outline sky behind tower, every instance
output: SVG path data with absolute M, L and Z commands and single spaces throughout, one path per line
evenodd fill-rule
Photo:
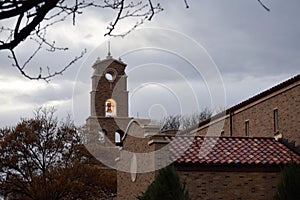
M 300 2 L 296 0 L 279 1 L 281 0 L 263 1 L 272 10 L 268 12 L 261 7 L 256 0 L 241 1 L 237 0 L 211 0 L 189 1 L 190 8 L 186 9 L 183 1 L 160 1 L 164 11 L 156 15 L 151 22 L 147 22 L 139 28 L 153 27 L 157 30 L 168 30 L 178 34 L 203 48 L 218 70 L 225 90 L 226 107 L 231 106 L 298 74 L 300 70 L 300 29 L 298 20 L 300 16 Z M 104 37 L 107 25 L 113 18 L 112 12 L 92 9 L 77 17 L 76 26 L 72 26 L 71 19 L 55 26 L 48 33 L 49 38 L 61 46 L 68 46 L 70 51 L 63 55 L 59 53 L 51 55 L 44 53 L 39 54 L 33 62 L 33 66 L 37 66 L 42 63 L 57 68 L 62 66 L 83 49 L 87 49 L 88 53 L 84 58 L 73 66 L 62 76 L 57 76 L 48 83 L 41 81 L 30 81 L 23 77 L 12 67 L 6 51 L 0 51 L 0 120 L 0 127 L 16 124 L 20 117 L 30 117 L 35 107 L 52 105 L 56 107 L 60 116 L 64 116 L 68 113 L 72 114 L 77 124 L 84 124 L 86 119 L 89 115 L 89 92 L 91 88 L 90 79 L 93 71 L 91 66 L 98 56 L 103 60 L 107 54 L 107 42 L 110 38 Z M 136 48 L 131 41 L 125 37 L 121 41 L 111 38 L 111 52 L 118 60 L 120 55 L 122 60 L 127 64 L 127 69 L 131 116 L 148 117 L 157 117 L 166 114 L 188 114 L 206 107 L 211 107 L 211 96 L 205 77 L 195 76 L 192 65 L 181 55 L 172 54 L 172 49 Z M 130 34 L 137 36 L 135 43 L 140 44 L 163 44 L 162 38 L 150 31 L 151 34 L 140 34 L 136 31 Z M 22 44 L 17 51 L 20 59 L 25 59 L 32 46 Z M 187 46 L 182 40 L 178 40 L 178 45 L 188 53 L 192 54 L 194 49 Z M 187 106 L 179 110 L 176 102 L 183 98 Z M 195 108 L 191 95 L 197 96 L 199 106 Z M 124 23 L 120 28 L 128 28 L 128 24 Z

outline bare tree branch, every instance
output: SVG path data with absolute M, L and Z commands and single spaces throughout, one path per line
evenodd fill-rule
M 12 65 L 18 69 L 22 75 L 31 80 L 37 80 L 41 79 L 47 81 L 57 75 L 61 75 L 68 68 L 84 55 L 85 49 L 80 56 L 76 57 L 68 64 L 59 71 L 51 73 L 48 66 L 46 71 L 43 67 L 37 66 L 35 70 L 39 71 L 37 75 L 32 75 L 26 71 L 26 67 L 29 66 L 34 57 L 37 56 L 38 52 L 44 49 L 49 52 L 64 51 L 69 49 L 65 47 L 57 47 L 55 41 L 49 41 L 46 34 L 47 30 L 51 28 L 55 24 L 65 21 L 68 17 L 72 17 L 72 24 L 75 25 L 77 15 L 81 15 L 86 8 L 110 9 L 115 13 L 115 17 L 113 21 L 108 24 L 107 31 L 104 36 L 119 36 L 124 37 L 147 20 L 151 21 L 155 15 L 163 10 L 160 4 L 156 3 L 152 0 L 105 0 L 101 1 L 87 0 L 22 0 L 18 1 L 14 0 L 2 0 L 0 3 L 0 22 L 8 19 L 15 22 L 7 25 L 0 26 L 0 50 L 9 50 L 10 54 L 9 58 L 13 61 Z M 30 56 L 22 63 L 18 59 L 15 49 L 21 44 L 33 40 L 39 45 Z M 133 25 L 127 30 L 118 30 L 119 24 L 126 22 L 127 19 Z M 261 0 L 257 0 L 265 10 L 270 11 L 270 9 L 263 4 Z M 183 0 L 186 8 L 189 8 L 188 0 Z
M 186 8 L 190 8 L 189 7 L 187 0 L 184 0 L 184 1 Z
M 115 10 L 119 10 L 113 23 L 112 21 L 107 28 L 109 32 L 105 33 L 105 36 L 119 36 L 123 37 L 128 34 L 137 27 L 142 24 L 143 24 L 145 19 L 148 19 L 150 22 L 154 15 L 163 10 L 159 3 L 155 6 L 153 5 L 152 0 L 148 0 L 148 3 L 143 3 L 143 1 L 140 1 L 136 3 L 131 2 L 127 4 L 125 0 L 122 0 L 118 1 L 113 4 L 105 4 L 110 8 Z M 125 30 L 123 33 L 119 33 L 115 34 L 114 32 L 116 29 L 117 24 L 121 21 L 125 19 L 129 19 L 131 18 L 139 18 L 139 19 L 129 30 Z M 109 0 L 105 2 L 109 3 Z
M 47 82 L 49 82 L 51 78 L 52 78 L 58 75 L 62 75 L 63 73 L 64 72 L 75 63 L 85 55 L 86 51 L 86 49 L 83 50 L 79 56 L 77 56 L 72 60 L 65 66 L 60 70 L 59 71 L 51 72 L 50 68 L 48 67 L 47 66 L 47 71 L 46 73 L 42 73 L 44 72 L 42 67 L 40 67 L 39 73 L 35 76 L 30 75 L 25 72 L 24 69 L 26 66 L 30 61 L 37 53 L 40 49 L 41 47 L 40 45 L 42 44 L 39 44 L 39 46 L 24 64 L 22 65 L 19 64 L 18 59 L 14 51 L 15 50 L 10 50 L 11 54 L 11 56 L 9 56 L 14 62 L 13 66 L 16 67 L 23 76 L 31 80 L 43 80 Z
M 271 10 L 260 1 L 262 0 L 258 0 L 258 1 L 263 8 L 268 11 L 269 11 Z
M 155 13 L 155 8 L 154 8 L 151 0 L 149 0 L 150 9 L 151 11 L 151 16 L 150 14 L 149 20 L 151 20 Z
M 47 13 L 55 7 L 55 5 L 60 1 L 58 0 L 54 0 L 50 1 L 46 1 L 44 5 L 40 8 L 39 7 L 39 12 L 37 12 L 35 17 L 34 18 L 29 24 L 19 31 L 14 33 L 14 39 L 9 42 L 10 43 L 5 43 L 1 45 L 0 46 L 0 50 L 5 49 L 14 49 L 18 44 L 29 36 L 32 32 L 43 20 Z
M 40 67 L 36 67 L 39 71 L 37 75 L 32 75 L 26 71 L 26 67 L 29 66 L 33 58 L 37 56 L 38 52 L 44 49 L 50 52 L 61 51 L 65 51 L 69 48 L 59 47 L 55 46 L 55 41 L 49 42 L 46 36 L 46 30 L 55 24 L 65 21 L 68 16 L 72 17 L 72 24 L 75 25 L 77 15 L 82 13 L 84 9 L 91 7 L 102 9 L 106 8 L 111 9 L 116 12 L 116 17 L 114 21 L 110 23 L 107 33 L 104 35 L 115 36 L 123 36 L 127 34 L 135 28 L 144 22 L 147 17 L 150 21 L 153 18 L 154 14 L 162 10 L 159 6 L 153 6 L 152 0 L 135 0 L 131 1 L 123 0 L 105 0 L 101 1 L 85 0 L 75 0 L 71 1 L 61 0 L 50 0 L 13 1 L 5 0 L 0 2 L 0 20 L 11 19 L 16 19 L 16 24 L 6 25 L 0 26 L 0 31 L 1 35 L 0 40 L 0 50 L 9 50 L 10 54 L 9 58 L 13 61 L 13 66 L 16 67 L 23 76 L 31 80 L 37 80 L 41 79 L 47 81 L 56 75 L 60 75 L 70 67 L 70 66 L 83 57 L 85 51 L 84 49 L 80 56 L 76 57 L 68 64 L 60 70 L 52 73 L 51 74 L 50 67 Z M 30 40 L 35 41 L 38 46 L 30 56 L 22 63 L 18 59 L 15 49 L 19 44 Z M 127 18 L 137 18 L 137 21 L 129 31 L 121 34 L 115 33 L 115 30 L 118 25 L 120 20 L 124 20 Z
M 119 20 L 123 11 L 124 5 L 124 0 L 122 0 L 119 5 L 118 7 L 120 7 L 119 10 L 118 14 L 114 22 L 112 23 L 111 24 L 108 28 L 109 30 L 109 32 L 105 34 L 105 36 L 108 35 L 112 34 L 111 33 L 115 28 L 115 27 Z

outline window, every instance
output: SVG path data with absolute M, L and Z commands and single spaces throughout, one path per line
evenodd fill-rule
M 113 75 L 109 73 L 107 73 L 106 72 L 105 77 L 108 81 L 113 81 Z
M 122 138 L 124 134 L 125 133 L 121 130 L 117 130 L 115 133 L 115 145 L 118 146 L 122 146 Z
M 105 77 L 107 81 L 112 82 L 114 81 L 117 75 L 117 71 L 116 70 L 112 68 L 108 68 L 104 73 L 104 77 Z
M 105 129 L 103 129 L 99 131 L 98 134 L 98 139 L 100 143 L 104 143 L 105 141 L 105 139 L 107 132 Z
M 221 130 L 221 136 L 224 136 L 225 134 L 224 130 Z
M 273 112 L 274 126 L 274 132 L 278 132 L 278 109 L 274 109 Z
M 112 99 L 108 99 L 105 104 L 105 116 L 108 117 L 115 117 L 116 115 L 116 102 Z
M 115 133 L 115 142 L 116 144 L 121 143 L 121 138 L 120 133 L 116 132 Z
M 245 135 L 248 136 L 250 135 L 249 122 L 249 120 L 246 120 L 245 123 Z

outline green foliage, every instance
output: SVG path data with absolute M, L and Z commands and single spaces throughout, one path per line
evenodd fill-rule
M 149 185 L 145 193 L 144 192 L 141 196 L 137 197 L 137 199 L 142 200 L 190 200 L 188 192 L 185 187 L 185 185 L 180 183 L 179 177 L 177 173 L 173 167 L 168 166 L 168 167 L 161 169 L 153 182 Z
M 278 187 L 278 190 L 276 194 L 274 199 L 277 200 L 299 200 L 300 198 L 300 165 L 298 165 L 292 162 L 284 167 L 281 173 L 281 181 Z

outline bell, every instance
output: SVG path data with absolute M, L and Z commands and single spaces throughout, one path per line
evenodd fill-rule
M 107 108 L 106 112 L 108 113 L 112 113 L 111 104 L 111 102 L 108 102 L 107 104 Z

